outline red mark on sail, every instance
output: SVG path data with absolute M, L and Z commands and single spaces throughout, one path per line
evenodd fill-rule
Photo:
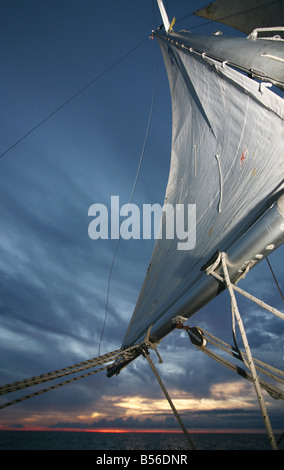
M 241 159 L 241 167 L 242 167 L 248 155 L 248 151 L 247 146 L 245 146 L 242 152 Z

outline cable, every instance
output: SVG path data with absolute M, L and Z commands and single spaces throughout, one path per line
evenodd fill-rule
M 272 267 L 269 260 L 268 261 L 268 257 L 266 257 L 266 261 L 267 261 L 269 267 L 275 282 L 281 296 L 283 301 L 284 301 L 284 297 L 278 282 L 275 275 Z
M 25 134 L 12 145 L 3 152 L 0 156 L 1 159 L 5 155 L 16 146 L 48 120 L 64 107 L 72 101 L 83 92 L 116 66 L 135 51 L 149 39 L 147 37 L 130 50 L 108 67 L 102 72 L 89 82 L 78 91 L 47 116 Z
M 160 376 L 159 375 L 157 370 L 150 356 L 149 352 L 147 348 L 144 348 L 143 354 L 146 358 L 164 394 L 180 426 L 189 445 L 192 450 L 196 450 L 196 447 L 181 418 L 171 399 L 163 382 Z
M 143 145 L 137 169 L 135 178 L 128 203 L 128 207 L 132 200 L 133 196 L 136 186 L 141 167 L 144 155 L 150 127 L 152 116 L 154 104 L 156 89 L 157 64 L 157 60 L 156 47 L 155 49 L 155 62 L 154 77 L 152 97 L 150 112 Z M 100 350 L 106 322 L 108 311 L 109 300 L 111 279 L 114 263 L 118 249 L 121 238 L 121 233 L 119 233 L 119 237 L 116 244 L 111 264 L 110 269 L 108 280 L 107 292 L 105 314 L 104 321 L 100 338 L 98 349 L 98 355 L 100 355 Z M 126 215 L 124 219 L 125 221 Z
M 208 21 L 205 23 L 189 27 L 192 29 L 204 26 L 210 24 L 214 22 L 218 22 L 222 20 L 236 16 L 240 14 L 247 13 L 257 9 L 258 10 L 261 8 L 283 1 L 284 0 L 274 0 L 274 1 L 267 3 L 263 5 L 259 5 L 255 7 L 250 8 L 246 10 L 239 11 L 239 12 L 224 16 L 224 17 L 217 18 L 213 20 Z M 176 20 L 176 24 L 177 23 L 185 19 L 190 16 L 193 16 L 195 12 L 192 12 Z
M 119 349 L 107 353 L 102 356 L 90 359 L 56 371 L 50 372 L 1 386 L 0 387 L 0 395 L 4 395 L 15 392 L 47 382 L 80 372 L 97 367 L 98 368 L 97 369 L 83 374 L 49 387 L 40 390 L 0 405 L 0 410 L 6 407 L 20 402 L 29 398 L 34 397 L 45 392 L 50 391 L 62 386 L 87 377 L 101 371 L 110 368 L 109 364 L 103 367 L 98 367 L 110 362 L 124 359 L 125 360 L 133 359 L 137 350 L 140 348 L 136 345 L 123 350 Z

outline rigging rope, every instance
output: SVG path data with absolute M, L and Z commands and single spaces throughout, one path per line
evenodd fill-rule
M 272 313 L 276 316 L 283 320 L 284 320 L 284 314 L 277 309 L 267 304 L 261 300 L 232 283 L 231 288 L 245 297 L 254 302 L 258 305 Z M 223 282 L 225 282 L 224 278 L 222 276 L 215 272 L 215 269 L 218 265 L 220 261 L 220 253 L 219 256 L 216 261 L 212 266 L 207 269 L 207 274 L 213 276 L 217 279 Z
M 137 169 L 136 174 L 132 188 L 128 203 L 128 208 L 131 203 L 137 183 L 144 155 L 150 127 L 152 119 L 153 110 L 155 98 L 156 90 L 157 63 L 156 47 L 154 48 L 155 54 L 155 63 L 153 85 L 153 89 L 150 110 L 144 141 Z M 106 304 L 104 321 L 101 333 L 98 349 L 98 353 L 100 356 L 101 345 L 107 318 L 109 301 L 110 289 L 111 279 L 114 263 L 118 249 L 121 238 L 121 234 L 119 231 L 119 236 L 116 244 L 112 260 L 109 273 L 107 291 Z M 126 215 L 124 219 L 125 221 Z
M 225 281 L 231 298 L 231 302 L 232 310 L 233 314 L 236 318 L 238 325 L 242 338 L 248 360 L 247 364 L 251 372 L 256 392 L 258 398 L 261 411 L 265 425 L 267 430 L 270 443 L 273 449 L 276 450 L 277 448 L 277 444 L 274 436 L 264 400 L 263 397 L 258 377 L 246 334 L 244 327 L 237 304 L 234 292 L 232 288 L 232 284 L 229 276 L 228 271 L 226 259 L 226 254 L 222 252 L 221 258 Z
M 268 258 L 268 257 L 267 255 L 266 260 L 267 262 L 273 277 L 277 287 L 281 296 L 283 301 L 284 301 L 284 296 L 282 292 L 278 282 L 275 275 L 272 267 L 270 262 Z
M 281 389 L 259 378 L 257 374 L 257 370 L 281 384 L 284 385 L 284 372 L 253 357 L 251 353 L 243 323 L 238 308 L 234 291 L 238 292 L 282 319 L 284 319 L 283 313 L 266 304 L 232 283 L 229 276 L 226 253 L 219 253 L 216 259 L 212 265 L 207 267 L 207 275 L 211 275 L 220 281 L 225 283 L 230 295 L 231 300 L 232 320 L 232 330 L 235 347 L 231 346 L 200 328 L 184 326 L 182 320 L 177 323 L 177 328 L 182 328 L 186 330 L 193 344 L 209 356 L 223 365 L 245 378 L 253 382 L 255 388 L 264 422 L 272 449 L 277 451 L 278 445 L 274 436 L 261 389 L 264 388 L 274 399 L 284 399 L 284 391 Z M 250 372 L 243 369 L 223 358 L 206 347 L 207 341 L 244 363 Z M 240 331 L 245 351 L 245 353 L 239 349 L 236 338 L 235 325 L 236 320 Z M 223 272 L 223 277 L 215 271 L 221 264 Z M 276 281 L 275 276 L 271 267 L 271 270 Z
M 42 125 L 59 111 L 81 94 L 88 88 L 116 66 L 130 55 L 146 42 L 149 38 L 145 38 L 145 39 L 132 48 L 126 53 L 117 60 L 84 86 L 77 92 L 69 98 L 64 102 L 57 108 L 43 119 L 25 134 L 20 138 L 12 145 L 8 148 L 1 154 L 0 153 L 0 158 L 7 154 L 11 150 Z
M 159 375 L 149 354 L 148 348 L 144 348 L 143 350 L 143 354 L 146 358 L 156 378 L 162 389 L 177 420 L 192 450 L 196 450 L 196 449 L 195 445 L 190 436 L 183 422 L 172 401 Z
M 257 374 L 255 364 L 251 352 L 244 327 L 235 296 L 234 291 L 235 285 L 231 282 L 228 271 L 226 253 L 219 253 L 219 256 L 213 266 L 208 268 L 207 273 L 209 275 L 213 275 L 225 282 L 229 292 L 231 300 L 231 304 L 233 324 L 233 335 L 238 352 L 242 358 L 243 361 L 250 371 L 252 379 L 255 389 L 263 419 L 271 446 L 273 450 L 277 450 L 277 444 L 274 436 L 264 400 L 263 397 L 259 378 Z M 234 318 L 236 319 L 242 339 L 246 355 L 246 359 L 240 352 L 236 342 L 234 327 Z M 223 278 L 214 272 L 221 259 L 224 276 Z
M 0 405 L 0 409 L 4 408 L 27 399 L 81 379 L 101 371 L 107 369 L 112 361 L 122 359 L 126 360 L 134 356 L 140 346 L 136 345 L 123 350 L 119 349 L 91 359 L 55 371 L 25 379 L 1 386 L 0 389 L 0 395 L 5 395 L 9 393 L 14 392 L 36 385 L 80 372 L 89 369 L 107 364 L 106 366 L 97 369 L 72 378 L 68 380 L 30 394 Z
M 193 29 L 211 24 L 215 22 L 222 22 L 222 20 L 236 16 L 240 15 L 241 14 L 249 13 L 255 10 L 259 10 L 261 8 L 275 4 L 284 1 L 282 0 L 274 0 L 274 1 L 264 4 L 255 6 L 245 10 L 241 10 L 235 13 L 221 17 L 214 19 L 216 20 L 212 20 L 205 22 L 205 23 L 192 26 L 190 26 L 190 30 Z M 191 16 L 194 16 L 195 11 L 192 12 L 176 20 L 176 23 L 181 21 Z
M 240 352 L 239 348 L 234 347 L 203 329 L 199 327 L 190 328 L 182 327 L 187 330 L 187 332 L 193 344 L 200 350 L 223 365 L 230 369 L 237 374 L 247 379 L 252 382 L 253 381 L 252 376 L 250 373 L 210 350 L 207 343 L 210 343 L 214 346 L 220 349 L 231 356 L 243 362 L 243 357 L 246 357 L 246 353 L 242 351 Z M 279 383 L 284 384 L 284 372 L 254 357 L 253 358 L 256 369 L 265 375 Z M 260 380 L 261 387 L 265 389 L 274 399 L 284 399 L 284 391 L 277 387 L 261 379 Z M 201 336 L 196 342 L 196 329 Z M 200 345 L 201 341 L 204 345 L 206 341 L 206 347 Z
M 46 392 L 53 390 L 62 386 L 73 382 L 94 374 L 101 371 L 106 369 L 109 366 L 106 366 L 101 368 L 76 377 L 63 382 L 49 387 L 30 394 L 20 398 L 11 401 L 2 405 L 0 405 L 0 409 L 13 405 L 27 399 L 34 397 L 43 393 Z

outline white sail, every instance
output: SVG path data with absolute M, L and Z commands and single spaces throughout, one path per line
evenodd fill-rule
M 188 318 L 219 293 L 221 288 L 217 281 L 206 275 L 202 268 L 218 250 L 230 253 L 233 260 L 231 274 L 234 280 L 248 263 L 255 264 L 268 253 L 267 249 L 275 248 L 283 242 L 284 210 L 281 197 L 284 187 L 284 153 L 283 124 L 284 108 L 282 98 L 242 73 L 217 60 L 212 59 L 182 43 L 182 35 L 187 41 L 188 35 L 180 33 L 177 41 L 174 35 L 157 35 L 162 51 L 168 75 L 172 99 L 172 146 L 171 165 L 165 200 L 174 206 L 178 204 L 196 204 L 196 244 L 194 249 L 185 251 L 177 250 L 177 239 L 158 238 L 139 298 L 123 343 L 124 347 L 142 340 L 151 325 L 151 340 L 157 342 L 174 328 L 172 321 L 176 314 Z

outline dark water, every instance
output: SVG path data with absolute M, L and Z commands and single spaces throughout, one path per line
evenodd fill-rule
M 90 432 L 24 431 L 0 431 L 0 450 L 115 450 L 185 450 L 189 450 L 187 442 L 182 433 L 103 433 Z M 205 434 L 192 434 L 192 439 L 197 449 L 202 450 L 270 450 L 269 442 L 265 434 L 219 434 L 207 433 Z M 279 448 L 283 450 L 283 441 Z

